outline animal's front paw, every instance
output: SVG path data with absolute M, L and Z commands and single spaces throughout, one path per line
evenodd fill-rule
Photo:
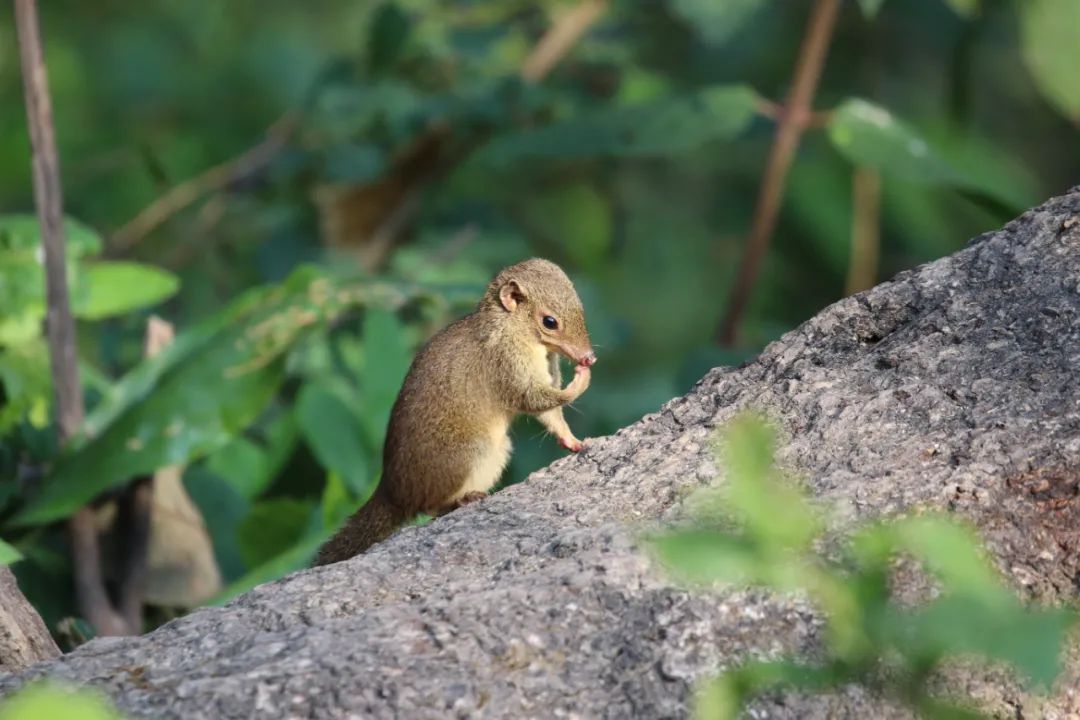
M 559 438 L 558 442 L 561 446 L 570 451 L 576 453 L 581 451 L 583 447 L 583 443 L 573 436 Z

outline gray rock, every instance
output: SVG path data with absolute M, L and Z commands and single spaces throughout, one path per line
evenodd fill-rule
M 694 680 L 751 657 L 770 658 L 793 652 L 812 658 L 819 649 L 820 621 L 806 603 L 753 589 L 711 594 L 685 591 L 669 582 L 639 549 L 641 531 L 678 517 L 686 493 L 718 476 L 707 444 L 713 431 L 744 407 L 759 408 L 778 421 L 786 437 L 780 460 L 799 472 L 816 498 L 835 507 L 844 522 L 925 507 L 950 509 L 976 523 L 1003 572 L 1031 599 L 1058 601 L 1075 598 L 1080 577 L 1080 392 L 1080 191 L 1078 187 L 949 256 L 830 306 L 740 369 L 713 369 L 690 393 L 610 437 L 592 440 L 582 454 L 560 460 L 519 484 L 425 526 L 409 528 L 354 560 L 298 573 L 252 590 L 224 607 L 199 610 L 141 638 L 95 640 L 63 658 L 0 680 L 0 692 L 10 692 L 28 679 L 47 675 L 99 687 L 132 716 L 219 720 L 235 718 L 686 718 Z M 1063 718 L 1077 711 L 1078 699 L 1065 690 L 1045 701 L 1021 694 L 1003 673 L 974 670 L 946 682 L 1000 716 Z M 861 688 L 850 687 L 826 696 L 778 694 L 761 699 L 749 713 L 756 718 L 909 717 Z M 1064 684 L 1077 686 L 1077 662 L 1072 662 Z

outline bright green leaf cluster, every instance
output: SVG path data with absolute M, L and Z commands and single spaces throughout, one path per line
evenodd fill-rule
M 43 337 L 43 322 L 46 310 L 46 287 L 39 221 L 34 215 L 0 215 L 0 379 L 7 402 L 0 410 L 0 432 L 4 432 L 25 420 L 38 429 L 47 426 L 51 394 L 51 379 L 48 373 L 49 364 Z M 72 314 L 79 320 L 96 321 L 152 306 L 174 295 L 178 288 L 178 278 L 164 270 L 140 263 L 92 260 L 102 249 L 102 240 L 92 229 L 69 218 L 64 222 L 68 282 Z
M 708 490 L 693 501 L 698 526 L 670 532 L 651 539 L 659 560 L 681 578 L 699 583 L 753 584 L 784 591 L 805 591 L 824 613 L 827 628 L 825 658 L 820 664 L 808 665 L 793 661 L 752 662 L 709 681 L 698 696 L 698 717 L 716 720 L 736 717 L 746 702 L 764 690 L 788 685 L 820 692 L 851 681 L 873 684 L 929 718 L 980 717 L 973 711 L 930 696 L 927 681 L 946 659 L 959 655 L 973 655 L 1010 664 L 1038 688 L 1050 685 L 1060 673 L 1064 638 L 1077 617 L 1071 609 L 1026 608 L 1001 581 L 973 531 L 961 523 L 932 514 L 877 521 L 855 531 L 840 559 L 826 560 L 813 548 L 826 526 L 819 515 L 773 465 L 775 436 L 771 428 L 757 416 L 744 415 L 730 423 L 719 454 L 726 469 L 726 484 L 719 490 Z M 939 589 L 933 600 L 913 608 L 901 607 L 890 598 L 889 583 L 894 562 L 899 555 L 914 558 L 931 574 Z
M 101 240 L 93 230 L 69 218 L 64 225 L 67 244 L 68 279 L 73 313 L 76 318 L 95 320 L 121 314 L 158 303 L 176 292 L 178 284 L 173 275 L 157 268 L 132 262 L 90 261 L 102 248 Z M 21 344 L 39 336 L 41 322 L 45 315 L 44 258 L 38 219 L 31 215 L 0 215 L 0 346 Z
M 27 686 L 0 702 L 0 720 L 96 720 L 121 720 L 122 716 L 113 708 L 109 702 L 97 693 L 85 690 L 73 690 L 51 682 L 43 682 Z

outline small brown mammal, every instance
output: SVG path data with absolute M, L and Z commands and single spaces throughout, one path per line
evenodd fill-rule
M 586 327 L 583 307 L 570 279 L 558 265 L 543 259 L 529 259 L 499 271 L 473 312 L 443 329 L 428 341 L 414 359 L 393 408 L 384 445 L 382 479 L 374 494 L 319 551 L 313 563 L 320 566 L 350 558 L 385 538 L 418 513 L 440 515 L 466 503 L 483 498 L 498 480 L 510 456 L 509 424 L 520 412 L 534 415 L 569 451 L 579 451 L 582 446 L 564 419 L 562 407 L 579 397 L 590 384 L 590 367 L 597 361 Z M 574 378 L 565 388 L 561 388 L 558 354 L 576 363 Z

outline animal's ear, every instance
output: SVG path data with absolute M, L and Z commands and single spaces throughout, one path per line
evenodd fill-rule
M 499 298 L 501 303 L 505 310 L 512 311 L 516 309 L 518 304 L 526 300 L 526 296 L 523 290 L 517 281 L 511 279 L 502 285 L 499 291 Z

